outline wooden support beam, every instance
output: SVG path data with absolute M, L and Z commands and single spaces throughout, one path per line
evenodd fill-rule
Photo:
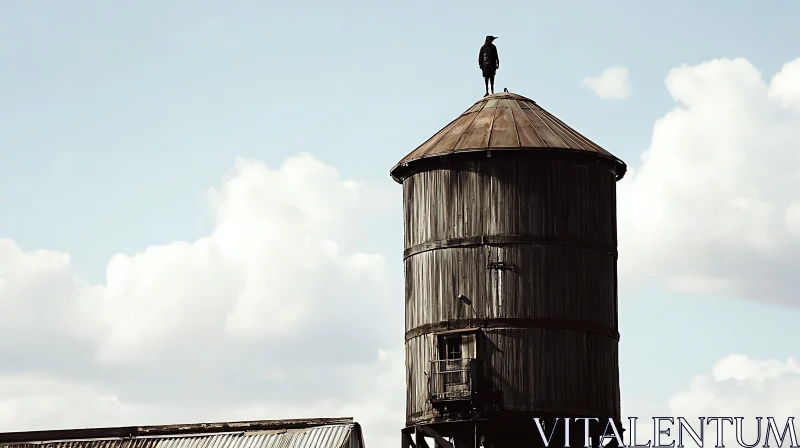
M 416 444 L 414 443 L 413 439 L 409 433 L 403 431 L 402 436 L 402 448 L 416 448 Z
M 422 428 L 417 427 L 416 430 L 416 442 L 417 448 L 430 448 L 426 441 L 424 437 L 424 432 L 420 429 Z
M 422 432 L 423 432 L 435 440 L 438 445 L 442 448 L 454 448 L 452 444 L 446 440 L 440 435 L 428 426 L 421 426 Z

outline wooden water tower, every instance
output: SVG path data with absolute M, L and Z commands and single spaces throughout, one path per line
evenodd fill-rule
M 508 448 L 541 446 L 533 418 L 593 417 L 620 420 L 618 344 L 616 184 L 626 172 L 626 164 L 527 98 L 516 94 L 500 92 L 483 98 L 394 166 L 390 176 L 403 185 L 407 402 L 403 446 L 425 448 L 424 436 L 434 438 L 439 446 Z M 583 444 L 582 425 L 572 429 L 574 447 Z M 550 446 L 564 447 L 563 439 Z

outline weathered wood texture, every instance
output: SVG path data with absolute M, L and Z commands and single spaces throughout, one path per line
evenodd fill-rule
M 511 93 L 498 93 L 481 99 L 457 118 L 401 160 L 400 164 L 430 156 L 447 154 L 473 149 L 512 148 L 552 148 L 581 150 L 613 157 L 609 152 L 585 137 L 542 108 L 534 101 L 523 96 Z
M 494 319 L 501 318 L 524 319 L 571 319 L 617 330 L 617 311 L 615 289 L 615 256 L 597 251 L 551 245 L 526 244 L 501 247 L 484 246 L 430 250 L 408 258 L 405 263 L 406 281 L 406 330 L 410 331 L 423 325 L 456 319 Z M 498 258 L 511 266 L 508 270 L 487 269 L 487 260 Z M 472 300 L 471 307 L 456 298 L 461 293 Z
M 481 345 L 487 373 L 486 382 L 492 386 L 486 391 L 492 397 L 482 411 L 487 413 L 516 411 L 552 413 L 558 415 L 581 415 L 620 418 L 619 381 L 617 341 L 603 336 L 567 330 L 551 329 L 484 329 Z M 406 344 L 406 357 L 408 365 L 407 418 L 408 424 L 446 420 L 446 416 L 436 412 L 428 401 L 427 372 L 434 355 L 429 348 L 436 345 L 436 334 L 429 333 L 409 339 Z
M 554 161 L 550 163 L 495 162 L 488 159 L 484 162 L 470 162 L 452 170 L 438 170 L 421 173 L 403 181 L 404 200 L 405 248 L 438 240 L 471 236 L 517 234 L 564 238 L 577 238 L 616 248 L 616 181 L 610 171 L 601 167 Z
M 436 356 L 436 340 L 431 327 L 461 319 L 496 320 L 483 330 L 478 356 L 486 360 L 492 400 L 486 411 L 550 412 L 620 418 L 617 325 L 616 246 L 616 179 L 611 168 L 556 161 L 484 161 L 457 163 L 454 168 L 422 172 L 404 180 L 405 261 L 406 293 L 407 420 L 409 424 L 447 419 L 428 403 L 426 371 Z M 492 240 L 492 244 L 480 244 L 481 238 Z M 456 298 L 463 293 L 469 303 Z M 581 330 L 590 327 L 607 331 Z M 502 269 L 490 269 L 491 262 Z

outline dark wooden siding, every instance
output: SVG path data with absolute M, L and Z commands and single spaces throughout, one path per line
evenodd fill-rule
M 442 239 L 487 235 L 520 234 L 550 237 L 571 237 L 616 247 L 615 210 L 616 196 L 616 181 L 614 175 L 606 168 L 562 162 L 535 165 L 518 162 L 475 162 L 464 164 L 460 170 L 438 170 L 419 173 L 404 181 L 405 248 Z
M 406 331 L 425 325 L 455 319 L 484 318 L 510 318 L 525 319 L 532 318 L 571 319 L 617 329 L 617 316 L 615 288 L 615 260 L 613 256 L 598 251 L 548 245 L 523 244 L 501 247 L 484 246 L 430 250 L 410 257 L 404 262 L 407 281 L 406 302 Z M 499 259 L 510 265 L 510 270 L 491 270 L 487 268 L 487 259 Z M 456 299 L 460 293 L 471 299 L 472 306 Z
M 481 355 L 486 360 L 488 381 L 492 388 L 487 391 L 493 398 L 483 411 L 549 412 L 559 414 L 597 415 L 620 419 L 620 401 L 617 341 L 600 335 L 569 330 L 551 329 L 503 328 L 483 330 Z M 431 348 L 436 345 L 436 336 L 430 332 L 409 339 L 406 344 L 407 374 L 407 423 L 433 421 L 441 419 L 428 402 L 428 369 L 435 354 Z
M 483 358 L 487 360 L 495 397 L 493 410 L 526 412 L 535 411 L 599 415 L 619 418 L 618 340 L 609 334 L 617 331 L 616 250 L 616 178 L 609 168 L 555 161 L 535 164 L 519 161 L 466 163 L 457 169 L 422 172 L 404 180 L 404 203 L 408 401 L 406 418 L 413 423 L 439 418 L 427 401 L 427 370 L 434 355 L 435 337 L 426 327 L 441 326 L 458 319 L 504 319 L 502 324 L 484 330 Z M 561 322 L 563 328 L 542 328 L 537 321 Z M 489 262 L 503 262 L 505 270 L 489 269 Z M 606 334 L 584 330 L 586 326 L 607 329 Z M 461 293 L 471 300 L 471 306 L 456 298 Z

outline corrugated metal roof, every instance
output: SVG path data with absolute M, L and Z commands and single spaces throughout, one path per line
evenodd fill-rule
M 395 180 L 401 181 L 402 177 L 397 172 L 399 167 L 404 167 L 413 162 L 422 159 L 459 153 L 492 150 L 555 150 L 585 152 L 614 160 L 621 168 L 618 173 L 624 175 L 625 167 L 624 163 L 609 152 L 590 140 L 538 105 L 535 101 L 520 95 L 506 92 L 487 96 L 477 102 L 458 117 L 405 157 L 392 168 L 391 173 Z
M 27 448 L 129 448 L 365 448 L 360 425 L 350 419 L 315 419 L 311 420 L 290 420 L 141 427 L 29 432 L 0 434 L 0 447 Z

